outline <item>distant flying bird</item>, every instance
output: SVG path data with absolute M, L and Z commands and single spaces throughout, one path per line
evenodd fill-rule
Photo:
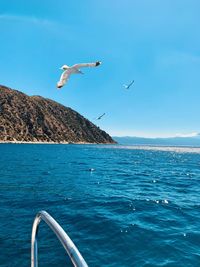
M 123 86 L 126 88 L 124 89 L 129 89 L 134 82 L 134 80 L 133 80 L 127 85 L 124 84 Z
M 102 115 L 96 118 L 96 120 L 100 120 L 105 114 L 104 112 Z
M 76 64 L 70 67 L 66 65 L 63 65 L 60 69 L 64 70 L 62 74 L 58 83 L 57 84 L 57 88 L 59 89 L 63 87 L 65 85 L 69 78 L 71 74 L 82 74 L 84 73 L 80 71 L 80 68 L 87 67 L 95 67 L 100 65 L 102 63 L 98 61 L 94 63 L 82 63 Z

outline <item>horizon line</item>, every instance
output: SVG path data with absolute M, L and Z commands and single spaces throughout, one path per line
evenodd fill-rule
M 180 134 L 168 136 L 144 136 L 128 135 L 111 135 L 112 138 L 136 138 L 153 139 L 164 139 L 181 138 L 192 138 L 200 136 L 200 133 L 196 132 L 197 133 L 185 134 Z

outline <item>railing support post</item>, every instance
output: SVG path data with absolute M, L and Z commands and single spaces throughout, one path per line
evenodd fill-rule
M 45 221 L 52 230 L 54 232 L 68 254 L 72 262 L 75 267 L 88 267 L 87 263 L 85 261 L 80 253 L 72 241 L 60 225 L 45 211 L 40 211 L 36 216 L 34 220 L 32 229 L 31 248 L 31 267 L 38 267 L 38 254 L 37 241 L 38 227 L 41 220 Z

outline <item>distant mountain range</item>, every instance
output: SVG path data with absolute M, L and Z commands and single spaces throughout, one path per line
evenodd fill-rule
M 52 142 L 88 143 L 115 143 L 115 141 L 105 132 L 78 113 L 70 108 L 64 106 L 52 100 L 44 98 L 40 96 L 28 96 L 20 91 L 14 90 L 4 86 L 0 86 L 0 141 L 13 142 Z
M 193 137 L 180 137 L 160 138 L 153 138 L 133 137 L 128 137 L 130 136 L 124 137 L 117 137 L 113 136 L 113 139 L 120 144 L 125 145 L 147 145 L 166 146 L 191 146 L 200 147 L 200 134 L 197 135 Z

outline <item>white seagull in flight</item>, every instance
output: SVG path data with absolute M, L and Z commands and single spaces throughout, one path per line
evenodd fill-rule
M 70 67 L 66 65 L 63 65 L 60 69 L 64 70 L 62 74 L 58 83 L 57 84 L 57 88 L 59 89 L 63 87 L 65 85 L 69 78 L 71 74 L 82 74 L 84 73 L 80 71 L 80 68 L 87 67 L 95 67 L 100 65 L 102 63 L 98 61 L 94 63 L 82 63 L 76 64 Z
M 133 80 L 127 85 L 124 84 L 123 86 L 126 88 L 124 89 L 129 89 L 134 82 L 134 80 Z

